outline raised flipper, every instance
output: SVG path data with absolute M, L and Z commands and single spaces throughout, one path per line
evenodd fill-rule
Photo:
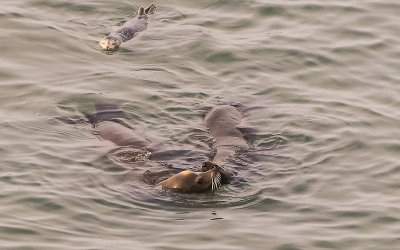
M 141 6 L 138 10 L 137 14 L 139 19 L 143 17 L 144 15 L 145 17 L 145 11 L 143 6 Z
M 155 11 L 156 7 L 154 4 L 152 4 L 147 8 L 146 8 L 144 12 L 146 13 L 144 14 L 154 14 L 154 9 Z

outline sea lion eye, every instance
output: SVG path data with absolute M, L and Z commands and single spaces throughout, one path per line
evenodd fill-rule
M 204 180 L 201 176 L 200 178 L 197 178 L 197 184 L 201 185 L 202 183 L 203 185 Z

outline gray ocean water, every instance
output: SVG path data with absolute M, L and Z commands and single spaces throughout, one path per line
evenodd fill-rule
M 391 0 L 338 0 L 318 1 L 220 0 L 186 1 L 170 0 L 155 2 L 158 8 L 150 19 L 148 29 L 113 53 L 103 53 L 98 46 L 98 40 L 135 14 L 139 6 L 149 6 L 150 1 L 62 0 L 2 0 L 0 8 L 0 39 L 2 47 L 0 59 L 0 245 L 4 249 L 399 249 L 400 240 L 400 2 Z M 131 127 L 163 141 L 167 149 L 193 149 L 194 154 L 165 162 L 175 167 L 193 169 L 208 157 L 205 144 L 199 133 L 203 116 L 211 107 L 222 104 L 241 105 L 249 126 L 256 129 L 249 151 L 240 153 L 230 162 L 237 171 L 236 181 L 215 192 L 200 194 L 177 194 L 160 190 L 132 178 L 129 171 L 113 167 L 107 155 L 115 146 L 100 139 L 86 121 L 84 113 L 93 113 L 96 101 L 117 102 L 126 115 L 125 122 Z

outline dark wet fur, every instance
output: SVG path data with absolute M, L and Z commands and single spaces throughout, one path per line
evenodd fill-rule
M 142 7 L 139 8 L 137 18 L 134 18 L 127 21 L 118 29 L 110 33 L 107 37 L 107 38 L 111 39 L 120 40 L 123 42 L 125 42 L 132 39 L 137 33 L 142 31 L 146 29 L 147 25 L 148 15 L 146 14 L 153 14 L 153 13 L 156 8 L 155 4 L 151 4 L 146 10 Z

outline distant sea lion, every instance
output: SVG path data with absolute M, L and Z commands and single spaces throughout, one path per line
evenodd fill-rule
M 144 7 L 140 7 L 136 17 L 129 20 L 124 23 L 121 27 L 116 30 L 112 32 L 107 36 L 99 41 L 100 47 L 104 50 L 114 50 L 118 48 L 122 42 L 125 42 L 132 39 L 137 33 L 142 31 L 146 29 L 148 21 L 148 15 L 153 14 L 156 7 L 153 3 L 145 10 Z
M 218 165 L 223 165 L 230 157 L 234 156 L 237 150 L 242 149 L 248 149 L 249 147 L 242 133 L 238 127 L 242 120 L 242 115 L 240 111 L 236 108 L 232 106 L 228 105 L 222 105 L 213 108 L 205 117 L 203 122 L 204 126 L 208 128 L 210 134 L 215 140 L 212 146 L 215 152 L 212 162 Z

